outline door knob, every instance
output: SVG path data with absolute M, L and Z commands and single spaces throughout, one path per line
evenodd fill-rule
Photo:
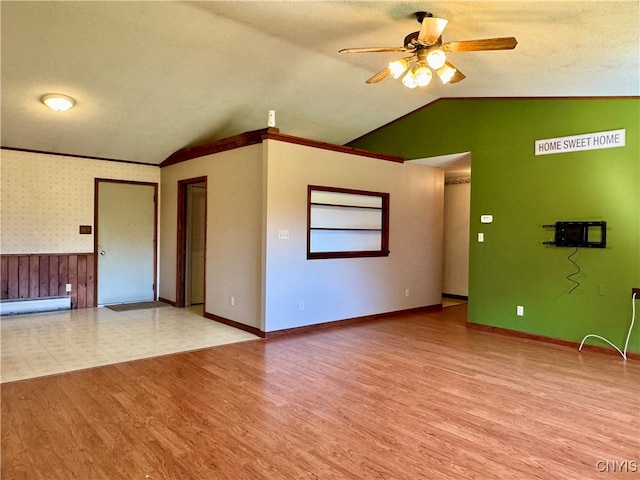
M 98 253 L 100 253 L 100 255 L 104 256 L 106 253 L 104 250 L 102 250 Z

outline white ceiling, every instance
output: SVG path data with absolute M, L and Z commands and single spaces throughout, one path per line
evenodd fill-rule
M 303 1 L 117 2 L 13 2 L 1 1 L 1 58 L 2 146 L 7 147 L 158 164 L 175 150 L 266 126 L 268 110 L 276 110 L 277 125 L 282 133 L 340 145 L 442 97 L 635 96 L 640 95 L 639 1 L 481 1 L 433 0 L 426 2 Z M 443 34 L 444 41 L 516 36 L 519 43 L 514 51 L 449 53 L 450 60 L 468 77 L 461 83 L 410 90 L 391 78 L 371 86 L 364 81 L 400 55 L 384 53 L 340 55 L 336 52 L 344 47 L 401 46 L 406 35 L 420 28 L 412 12 L 425 10 L 450 21 Z M 39 102 L 42 95 L 54 92 L 74 96 L 78 104 L 66 113 L 54 113 Z
M 463 152 L 426 158 L 412 159 L 407 159 L 411 162 L 409 163 L 435 167 L 443 168 L 445 172 L 445 180 L 451 179 L 468 177 L 471 172 L 471 152 Z

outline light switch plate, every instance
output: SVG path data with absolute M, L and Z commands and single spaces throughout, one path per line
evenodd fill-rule
M 290 237 L 289 232 L 288 230 L 279 230 L 278 233 L 278 239 L 282 239 L 282 240 L 291 238 Z
M 482 221 L 480 222 L 486 224 L 488 223 L 492 223 L 493 221 L 493 217 L 492 215 L 484 214 L 486 215 L 481 215 L 480 220 Z

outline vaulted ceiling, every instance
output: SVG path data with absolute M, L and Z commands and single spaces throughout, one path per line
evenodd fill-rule
M 283 133 L 341 145 L 439 98 L 477 97 L 636 96 L 640 94 L 639 1 L 480 1 L 434 0 L 426 2 L 309 1 L 113 2 L 1 2 L 1 58 L 2 146 L 22 149 L 159 164 L 175 150 L 266 126 L 268 110 L 275 110 L 277 126 Z M 406 35 L 420 28 L 413 13 L 422 9 L 450 21 L 443 34 L 444 41 L 515 36 L 519 42 L 515 50 L 448 54 L 450 59 L 467 77 L 463 82 L 409 90 L 392 77 L 371 86 L 364 81 L 402 54 L 386 53 L 339 55 L 338 50 L 346 47 L 401 46 Z M 46 93 L 63 93 L 76 99 L 76 106 L 63 114 L 47 109 L 39 100 Z

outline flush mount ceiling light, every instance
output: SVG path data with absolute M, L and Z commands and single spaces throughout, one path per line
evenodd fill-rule
M 377 83 L 389 76 L 400 80 L 408 88 L 424 87 L 430 84 L 434 72 L 443 84 L 461 82 L 466 77 L 456 67 L 447 60 L 446 53 L 457 52 L 467 52 L 493 50 L 509 50 L 516 47 L 518 41 L 513 37 L 508 37 L 449 42 L 443 43 L 441 34 L 449 21 L 435 17 L 429 12 L 416 12 L 415 16 L 421 26 L 419 31 L 413 32 L 406 36 L 402 47 L 378 47 L 348 48 L 340 50 L 339 54 L 382 52 L 410 52 L 410 56 L 390 62 L 386 68 L 368 79 L 366 83 Z
M 68 110 L 76 104 L 74 99 L 68 96 L 60 94 L 47 94 L 42 97 L 42 102 L 47 106 L 53 110 L 59 112 L 63 112 Z

